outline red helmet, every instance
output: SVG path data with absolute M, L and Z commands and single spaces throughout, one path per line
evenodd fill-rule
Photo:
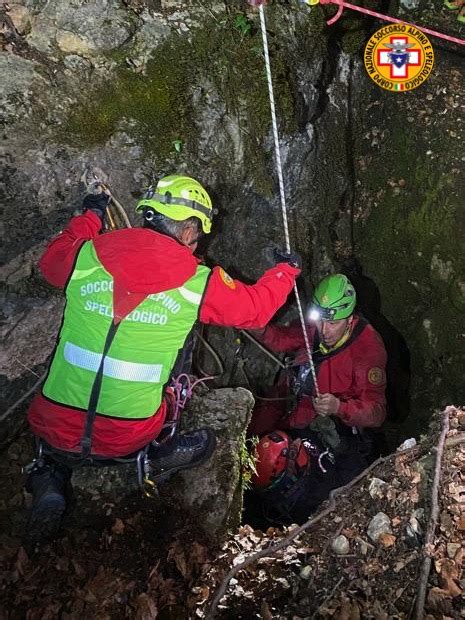
M 309 464 L 309 457 L 308 453 L 300 439 L 292 441 L 290 437 L 283 431 L 275 431 L 262 437 L 256 447 L 256 474 L 253 476 L 252 481 L 255 487 L 264 489 L 270 485 L 282 475 L 287 470 L 290 475 L 298 475 L 308 470 Z

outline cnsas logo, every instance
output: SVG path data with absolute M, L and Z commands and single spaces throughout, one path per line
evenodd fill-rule
M 365 67 L 371 79 L 377 84 L 384 89 L 395 92 L 411 90 L 418 87 L 427 79 L 431 72 L 434 64 L 434 54 L 432 46 L 426 35 L 415 27 L 405 24 L 393 24 L 384 27 L 376 32 L 370 39 L 365 47 L 364 58 Z

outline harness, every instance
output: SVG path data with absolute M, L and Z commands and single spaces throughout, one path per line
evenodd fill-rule
M 290 371 L 294 370 L 295 374 L 291 374 L 292 390 L 294 398 L 291 409 L 287 412 L 287 417 L 291 415 L 304 395 L 313 395 L 314 391 L 314 386 L 313 375 L 310 371 L 308 362 L 298 365 L 296 372 L 291 366 Z M 354 341 L 364 330 L 368 324 L 367 320 L 363 316 L 358 315 L 359 319 L 353 329 L 347 340 L 338 348 L 325 353 L 321 350 L 318 334 L 315 340 L 316 349 L 313 354 L 313 360 L 317 374 L 322 362 L 327 360 L 335 356 L 350 346 Z
M 55 461 L 71 468 L 82 467 L 102 467 L 134 464 L 137 478 L 138 485 L 147 497 L 158 496 L 157 484 L 164 476 L 152 476 L 150 461 L 148 454 L 150 448 L 164 445 L 173 439 L 179 425 L 180 409 L 178 395 L 173 388 L 167 388 L 166 393 L 167 401 L 167 415 L 159 436 L 159 441 L 154 440 L 136 452 L 122 457 L 110 457 L 92 454 L 85 457 L 80 453 L 76 453 L 59 450 L 50 445 L 44 440 L 39 437 L 36 441 L 36 453 L 34 459 L 22 469 L 28 474 L 43 466 L 45 457 L 50 457 Z

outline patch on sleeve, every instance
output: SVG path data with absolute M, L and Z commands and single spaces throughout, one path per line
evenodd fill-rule
M 376 385 L 381 385 L 385 383 L 386 381 L 385 372 L 382 368 L 378 367 L 372 367 L 368 372 L 368 380 L 371 384 Z
M 219 270 L 219 274 L 224 284 L 233 290 L 237 287 L 234 281 L 229 275 L 229 274 L 225 272 L 221 267 Z

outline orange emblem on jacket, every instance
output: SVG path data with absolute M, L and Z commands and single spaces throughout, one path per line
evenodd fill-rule
M 220 276 L 223 282 L 230 288 L 234 290 L 236 287 L 234 280 L 221 268 L 220 267 L 219 272 Z
M 384 383 L 385 383 L 386 379 L 385 378 L 385 373 L 383 369 L 379 367 L 374 367 L 369 370 L 368 375 L 368 380 L 371 384 L 376 385 L 380 385 Z

